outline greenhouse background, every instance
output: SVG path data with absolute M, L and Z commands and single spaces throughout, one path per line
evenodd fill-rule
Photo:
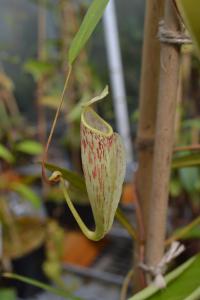
M 51 300 L 68 299 L 91 300 L 162 299 L 186 299 L 194 293 L 199 300 L 200 203 L 200 153 L 200 126 L 199 115 L 200 69 L 198 49 L 200 43 L 198 15 L 199 9 L 194 0 L 189 5 L 186 0 L 179 1 L 109 0 L 0 0 L 0 221 L 0 300 Z M 70 54 L 78 44 L 82 46 L 74 61 L 70 65 Z M 55 123 L 54 118 L 63 95 L 64 100 Z M 75 39 L 83 28 L 81 40 Z M 76 210 L 75 214 L 70 203 L 71 199 Z M 63 89 L 69 76 L 67 90 Z M 185 282 L 189 276 L 190 284 Z M 85 36 L 91 30 L 85 42 Z

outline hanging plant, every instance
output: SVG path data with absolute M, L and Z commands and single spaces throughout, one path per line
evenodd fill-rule
M 71 211 L 84 234 L 90 239 L 96 241 L 102 239 L 112 226 L 117 207 L 120 200 L 125 173 L 126 160 L 124 147 L 120 136 L 116 133 L 114 133 L 112 127 L 107 123 L 95 112 L 91 106 L 98 101 L 104 98 L 108 93 L 108 88 L 106 87 L 102 93 L 84 105 L 81 117 L 81 155 L 84 174 L 88 196 L 92 209 L 96 226 L 95 231 L 92 231 L 87 228 L 78 214 L 69 196 L 66 183 L 64 180 L 60 171 L 55 171 L 50 178 L 51 181 L 61 181 L 61 185 L 68 205 Z
M 95 231 L 89 230 L 84 223 L 77 212 L 69 196 L 67 187 L 61 172 L 56 170 L 49 179 L 46 175 L 45 166 L 47 159 L 48 150 L 51 142 L 56 124 L 64 99 L 65 94 L 73 67 L 74 62 L 94 30 L 100 19 L 109 1 L 110 0 L 94 0 L 90 6 L 84 18 L 79 30 L 72 41 L 68 54 L 68 72 L 60 101 L 44 151 L 42 163 L 42 174 L 43 178 L 48 184 L 57 181 L 61 181 L 61 185 L 68 205 L 71 211 L 84 234 L 90 239 L 97 241 L 104 237 L 111 227 L 121 195 L 123 182 L 125 175 L 125 153 L 123 144 L 119 135 L 113 132 L 112 127 L 108 124 L 93 110 L 91 105 L 104 98 L 108 93 L 107 86 L 100 95 L 94 98 L 83 106 L 81 118 L 81 146 L 82 162 L 86 185 L 88 196 L 92 209 L 96 226 Z M 122 222 L 127 223 L 124 217 Z M 120 219 L 122 218 L 120 213 Z

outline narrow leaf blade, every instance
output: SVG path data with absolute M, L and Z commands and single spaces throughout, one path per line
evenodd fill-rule
M 31 155 L 38 155 L 42 154 L 43 150 L 43 149 L 42 145 L 38 142 L 31 140 L 25 140 L 21 142 L 19 142 L 19 143 L 15 145 L 15 149 L 18 151 Z
M 96 26 L 101 18 L 106 7 L 109 1 L 110 0 L 94 0 L 90 6 L 84 18 L 79 30 L 75 36 L 70 47 L 68 55 L 68 60 L 71 65 L 73 64 L 73 63 L 88 40 L 93 32 Z
M 39 209 L 41 206 L 41 201 L 37 194 L 30 188 L 24 184 L 20 183 L 16 182 L 18 183 L 13 183 L 11 186 L 14 191 L 15 191 L 20 195 L 26 200 L 30 201 L 35 208 Z
M 200 24 L 199 20 L 200 10 L 199 0 L 176 0 L 177 5 L 184 20 L 188 29 L 190 32 L 193 40 L 196 46 L 197 46 L 198 52 L 200 55 Z
M 40 281 L 24 276 L 13 273 L 3 273 L 3 276 L 7 278 L 14 279 L 25 283 L 31 285 L 35 286 L 53 294 L 63 297 L 67 299 L 76 300 L 83 300 L 83 299 L 72 295 L 71 293 L 61 289 L 57 288 L 55 288 Z
M 199 286 L 200 270 L 200 255 L 197 256 L 192 258 L 179 267 L 177 268 L 166 276 L 165 277 L 167 284 L 167 289 L 160 290 L 153 285 L 151 285 L 135 295 L 128 300 L 146 300 L 144 299 L 152 300 L 169 299 L 173 299 L 180 300 L 189 298 Z M 198 292 L 200 291 L 196 291 L 196 293 Z
M 45 166 L 48 170 L 53 172 L 55 171 L 59 171 L 62 173 L 62 177 L 66 180 L 73 186 L 79 190 L 84 196 L 87 195 L 87 192 L 84 178 L 78 174 L 74 172 L 67 169 L 60 168 L 59 166 L 47 163 L 46 162 Z
M 13 163 L 14 162 L 14 158 L 12 154 L 6 147 L 1 144 L 0 145 L 0 158 L 4 159 L 5 161 L 9 163 Z
M 199 166 L 200 164 L 200 153 L 195 153 L 191 154 L 187 154 L 176 157 L 173 158 L 172 163 L 172 168 L 175 169 L 189 167 L 195 166 Z

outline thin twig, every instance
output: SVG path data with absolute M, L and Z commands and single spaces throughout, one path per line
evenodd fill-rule
M 130 282 L 133 277 L 134 271 L 131 269 L 127 274 L 124 280 L 121 290 L 120 296 L 120 300 L 125 300 L 127 299 L 127 295 L 128 289 Z
M 179 146 L 174 148 L 174 152 L 185 151 L 199 151 L 200 149 L 200 144 L 191 144 L 193 145 L 183 146 Z
M 45 182 L 49 184 L 51 184 L 51 182 L 48 178 L 45 171 L 45 164 L 47 160 L 47 157 L 49 148 L 53 135 L 56 125 L 58 119 L 62 106 L 64 99 L 64 98 L 68 84 L 72 69 L 72 67 L 73 66 L 69 65 L 68 73 L 67 76 L 63 90 L 60 101 L 58 108 L 55 115 L 54 119 L 49 136 L 46 144 L 43 156 L 42 163 L 42 176 Z
M 135 206 L 136 212 L 136 216 L 139 227 L 139 231 L 140 243 L 143 244 L 144 244 L 145 238 L 145 233 L 144 222 L 142 213 L 139 200 L 138 197 L 137 187 L 136 189 Z
M 138 226 L 139 238 L 139 243 L 138 247 L 139 247 L 138 259 L 139 263 L 144 262 L 145 246 L 145 230 L 143 217 L 142 212 L 140 206 L 140 202 L 138 197 L 137 185 L 136 187 L 136 194 L 135 205 L 137 222 Z M 146 285 L 146 280 L 144 272 L 139 268 L 138 268 L 141 289 L 142 287 L 143 289 Z

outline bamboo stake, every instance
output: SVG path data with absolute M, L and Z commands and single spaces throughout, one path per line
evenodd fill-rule
M 142 59 L 142 64 L 141 79 L 140 92 L 139 115 L 140 115 L 138 132 L 137 136 L 138 144 L 138 158 L 139 166 L 136 178 L 136 184 L 138 196 L 140 203 L 144 221 L 145 229 L 149 208 L 148 210 L 152 183 L 152 173 L 153 151 L 153 145 L 154 139 L 156 118 L 157 102 L 160 62 L 160 44 L 157 36 L 158 28 L 158 24 L 163 13 L 164 0 L 153 0 L 149 1 L 146 1 L 145 24 L 144 33 L 144 39 Z
M 136 177 L 136 188 L 138 199 L 138 208 L 141 208 L 141 213 L 137 210 L 139 218 L 137 222 L 138 226 L 139 236 L 142 244 L 136 246 L 134 255 L 135 259 L 135 265 L 144 260 L 144 245 L 142 245 L 147 227 L 146 219 L 147 219 L 149 208 L 149 200 L 151 191 L 152 181 L 153 148 L 154 137 L 155 133 L 156 114 L 157 106 L 157 99 L 159 78 L 160 60 L 160 44 L 157 36 L 158 28 L 158 24 L 163 14 L 164 0 L 153 0 L 149 1 L 146 1 L 143 50 L 142 57 L 142 64 L 141 77 L 140 92 L 139 113 L 140 117 L 137 137 L 138 145 L 138 158 L 139 166 Z M 144 277 L 141 270 L 138 268 L 134 276 L 134 289 L 136 291 L 144 287 Z
M 160 77 L 158 105 L 156 133 L 153 168 L 153 178 L 151 200 L 151 204 L 149 207 L 147 236 L 146 253 L 146 261 L 148 265 L 154 266 L 159 262 L 163 255 L 164 251 L 164 243 L 166 227 L 166 223 L 168 199 L 169 177 L 170 177 L 171 161 L 173 147 L 174 137 L 176 105 L 178 81 L 179 79 L 180 53 L 179 48 L 175 45 L 163 43 L 161 47 L 161 58 Z M 179 29 L 179 21 L 175 9 L 171 0 L 166 0 L 165 5 L 164 22 L 167 29 L 177 32 Z

